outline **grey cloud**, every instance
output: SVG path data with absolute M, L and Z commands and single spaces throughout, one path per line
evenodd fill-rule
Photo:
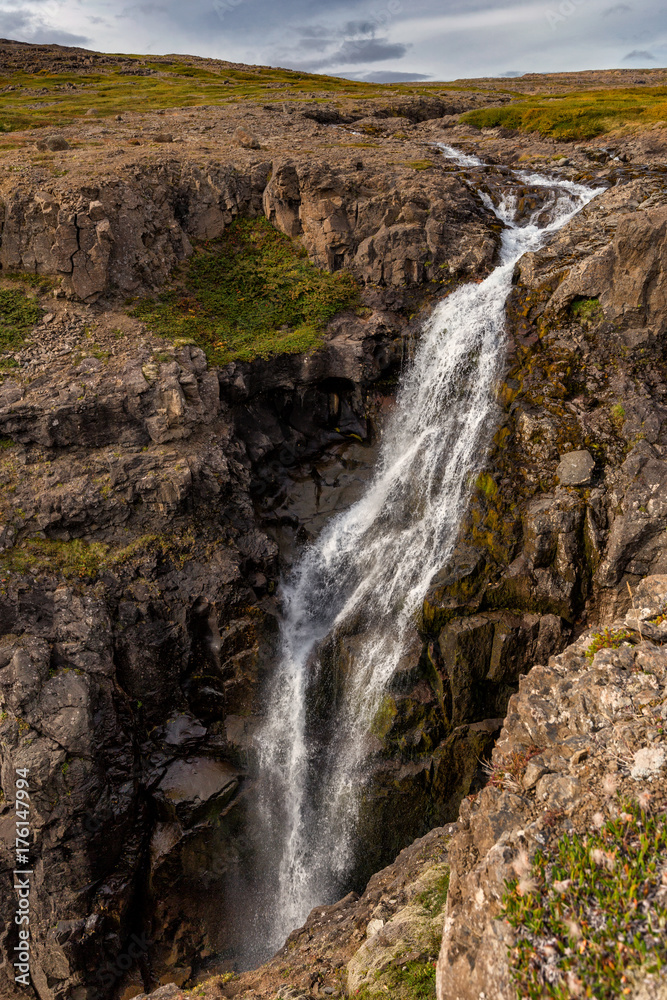
M 119 16 L 131 16 L 137 13 L 147 16 L 155 14 L 166 14 L 170 12 L 167 7 L 161 4 L 151 3 L 142 3 L 129 6 L 123 9 Z
M 305 64 L 300 67 L 305 70 L 316 70 L 339 65 L 384 61 L 388 59 L 401 59 L 407 52 L 409 47 L 401 43 L 390 43 L 385 39 L 373 39 L 355 39 L 345 41 L 339 48 L 324 59 Z
M 624 60 L 641 60 L 656 61 L 656 57 L 650 52 L 645 50 L 634 50 L 624 56 Z
M 626 4 L 618 4 L 614 6 L 607 9 L 602 12 L 602 16 L 606 17 L 614 14 L 631 11 L 632 7 Z
M 91 40 L 85 36 L 73 34 L 53 27 L 40 17 L 36 18 L 28 8 L 21 8 L 12 12 L 0 10 L 0 36 L 28 42 L 44 44 L 57 44 L 75 46 L 81 46 L 90 44 Z
M 376 83 L 387 83 L 417 81 L 431 79 L 428 75 L 417 73 L 398 72 L 386 71 L 375 71 L 364 75 L 358 78 L 364 81 Z

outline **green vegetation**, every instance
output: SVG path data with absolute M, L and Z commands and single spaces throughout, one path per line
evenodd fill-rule
M 405 164 L 406 165 L 417 171 L 422 171 L 430 169 L 434 166 L 433 162 L 429 160 L 424 159 L 420 160 L 406 161 Z
M 461 119 L 479 128 L 501 126 L 528 132 L 536 131 L 560 140 L 580 140 L 590 139 L 627 125 L 646 128 L 657 122 L 667 122 L 667 87 L 632 88 L 579 91 L 530 97 L 501 107 L 476 110 L 463 115 Z
M 570 311 L 573 318 L 586 328 L 597 324 L 605 318 L 598 298 L 579 298 L 574 300 L 570 307 Z
M 390 997 L 394 1000 L 431 1000 L 436 997 L 435 982 L 436 966 L 435 962 L 411 961 L 402 966 L 391 968 L 382 974 L 382 983 L 375 987 L 364 984 L 358 988 L 354 995 L 357 1000 L 375 1000 Z
M 450 874 L 448 869 L 435 883 L 431 888 L 419 894 L 416 898 L 417 903 L 432 917 L 439 915 L 443 910 L 446 902 L 448 891 Z
M 633 633 L 624 629 L 620 630 L 613 630 L 609 627 L 605 627 L 599 632 L 593 634 L 591 643 L 588 647 L 585 654 L 587 661 L 592 662 L 596 652 L 604 648 L 611 648 L 616 649 L 633 639 Z
M 167 338 L 193 340 L 203 348 L 212 364 L 224 364 L 234 359 L 247 360 L 279 353 L 302 353 L 320 346 L 325 326 L 339 311 L 359 306 L 359 291 L 353 279 L 346 271 L 332 274 L 318 270 L 309 262 L 305 250 L 261 218 L 256 220 L 238 219 L 227 228 L 221 238 L 198 247 L 183 269 L 181 285 L 163 294 L 156 300 L 143 300 L 132 313 L 146 322 L 154 332 Z
M 212 64 L 203 66 L 164 58 L 123 57 L 123 63 L 133 62 L 139 71 L 136 75 L 118 65 L 81 72 L 44 70 L 37 73 L 6 70 L 0 74 L 0 88 L 16 88 L 0 92 L 0 132 L 6 133 L 29 128 L 70 124 L 91 110 L 101 117 L 131 111 L 144 112 L 153 110 L 235 102 L 242 99 L 275 100 L 310 98 L 314 88 L 324 96 L 333 91 L 353 97 L 372 94 L 376 88 L 369 84 L 266 67 L 236 68 Z M 34 100 L 39 91 L 39 103 Z
M 42 310 L 35 302 L 27 298 L 23 291 L 11 289 L 12 290 L 0 290 L 0 352 L 16 349 L 24 343 L 25 335 L 41 320 Z
M 148 554 L 162 558 L 169 558 L 182 564 L 194 553 L 196 538 L 189 533 L 182 536 L 143 535 L 121 548 L 113 548 L 105 543 L 87 542 L 77 539 L 66 542 L 40 539 L 30 539 L 7 551 L 0 558 L 0 571 L 19 573 L 35 572 L 57 574 L 67 579 L 76 578 L 94 578 L 104 571 L 125 565 Z
M 530 879 L 508 881 L 503 901 L 503 914 L 517 933 L 517 943 L 511 954 L 512 971 L 521 998 L 564 1000 L 574 997 L 614 1000 L 632 991 L 629 985 L 634 974 L 659 972 L 667 961 L 667 910 L 661 885 L 664 858 L 667 851 L 667 826 L 664 815 L 654 816 L 637 805 L 625 802 L 616 819 L 608 821 L 599 832 L 563 836 L 552 851 L 538 851 L 533 860 Z

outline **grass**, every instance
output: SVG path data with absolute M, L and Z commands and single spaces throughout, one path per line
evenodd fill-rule
M 436 968 L 436 962 L 411 961 L 400 967 L 395 967 L 385 972 L 382 977 L 382 983 L 376 988 L 363 983 L 352 996 L 357 1000 L 375 1000 L 390 997 L 394 1000 L 433 1000 L 436 996 L 435 982 Z
M 613 630 L 609 627 L 605 627 L 599 632 L 593 634 L 591 643 L 588 647 L 585 654 L 587 661 L 592 662 L 596 652 L 604 648 L 610 648 L 615 649 L 620 647 L 634 638 L 633 633 L 624 629 L 620 630 Z
M 436 882 L 432 887 L 417 895 L 416 902 L 432 917 L 439 915 L 444 908 L 447 899 L 450 875 L 448 869 Z
M 193 535 L 187 534 L 181 537 L 170 537 L 151 534 L 139 537 L 126 546 L 115 549 L 105 543 L 89 542 L 77 539 L 66 542 L 41 539 L 30 539 L 4 553 L 0 558 L 0 572 L 11 572 L 21 574 L 33 571 L 60 575 L 67 579 L 94 579 L 106 570 L 119 567 L 147 554 L 163 558 L 170 558 L 182 563 L 193 554 L 196 540 Z
M 579 298 L 574 300 L 570 307 L 570 312 L 573 318 L 582 325 L 586 327 L 595 325 L 604 319 L 604 315 L 598 298 Z
M 567 92 L 562 94 L 537 96 L 515 102 L 503 107 L 476 110 L 463 115 L 462 120 L 479 128 L 501 126 L 527 132 L 535 131 L 562 141 L 570 141 L 591 139 L 628 125 L 647 128 L 658 122 L 664 124 L 667 120 L 667 87 L 626 88 Z
M 221 365 L 233 360 L 249 360 L 274 354 L 307 352 L 319 346 L 327 324 L 339 311 L 359 306 L 359 291 L 354 279 L 345 272 L 331 274 L 319 270 L 311 264 L 304 249 L 262 219 L 237 219 L 227 228 L 221 238 L 198 247 L 177 278 L 177 286 L 155 299 L 142 300 L 132 312 L 145 322 L 154 332 L 168 339 L 192 339 L 204 349 L 210 362 Z
M 533 860 L 530 879 L 508 881 L 503 899 L 503 915 L 516 931 L 516 944 L 511 953 L 511 966 L 519 997 L 564 1000 L 574 997 L 614 1000 L 632 994 L 631 977 L 661 971 L 667 961 L 667 907 L 662 889 L 667 851 L 667 827 L 664 815 L 653 816 L 635 803 L 624 802 L 616 819 L 608 821 L 598 833 L 564 835 L 552 850 L 538 851 Z
M 0 290 L 0 352 L 13 350 L 22 346 L 26 335 L 41 319 L 42 311 L 36 303 L 28 298 L 21 290 L 9 289 L 11 290 Z

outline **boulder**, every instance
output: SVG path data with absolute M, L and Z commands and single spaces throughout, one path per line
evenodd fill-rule
M 595 461 L 587 450 L 568 452 L 562 456 L 556 473 L 561 486 L 584 486 L 590 483 Z

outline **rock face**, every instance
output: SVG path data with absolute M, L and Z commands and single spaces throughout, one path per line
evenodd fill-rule
M 273 593 L 297 545 L 357 495 L 372 463 L 378 425 L 393 381 L 407 356 L 421 316 L 410 316 L 459 282 L 483 277 L 494 262 L 498 225 L 472 180 L 433 149 L 437 139 L 552 160 L 555 148 L 531 139 L 526 147 L 506 134 L 476 137 L 452 120 L 473 98 L 341 110 L 317 104 L 264 113 L 254 108 L 251 137 L 261 136 L 260 149 L 237 146 L 235 110 L 207 109 L 206 124 L 147 116 L 140 152 L 111 135 L 103 164 L 92 150 L 59 149 L 68 158 L 69 175 L 34 167 L 1 184 L 2 268 L 62 277 L 63 295 L 0 377 L 0 691 L 3 789 L 26 766 L 33 780 L 35 887 L 32 977 L 40 1000 L 117 1000 L 166 982 L 162 998 L 176 995 L 227 947 L 237 931 L 226 891 L 250 851 L 245 825 L 253 735 L 260 713 L 263 678 L 271 668 L 278 611 Z M 570 666 L 582 703 L 590 697 L 602 728 L 605 691 L 642 700 L 637 674 L 622 673 L 628 654 L 645 673 L 658 677 L 661 652 L 641 644 L 587 670 L 580 642 L 551 662 L 588 619 L 607 622 L 629 604 L 641 576 L 667 570 L 667 377 L 665 367 L 665 195 L 652 170 L 598 173 L 612 187 L 539 253 L 521 261 L 508 307 L 511 358 L 498 401 L 503 411 L 492 454 L 478 481 L 460 545 L 425 600 L 413 644 L 373 726 L 371 778 L 359 829 L 367 848 L 353 876 L 358 887 L 402 846 L 430 826 L 454 819 L 462 796 L 479 789 L 508 699 L 521 683 L 497 754 L 509 752 L 515 707 L 533 698 L 531 684 L 553 685 L 565 704 Z M 214 239 L 235 216 L 265 214 L 282 231 L 301 241 L 315 264 L 351 270 L 362 284 L 368 315 L 336 317 L 316 355 L 231 364 L 218 371 L 191 344 L 165 344 L 128 317 L 117 303 L 129 294 L 162 288 L 197 240 Z M 416 898 L 428 899 L 443 874 L 445 833 L 441 829 L 372 881 L 362 898 L 319 909 L 290 942 L 291 997 L 344 989 L 343 965 L 355 988 L 435 953 L 423 942 L 440 916 Z M 457 867 L 449 925 L 500 956 L 506 932 L 488 927 L 471 893 L 488 877 L 473 867 L 521 815 L 533 823 L 544 804 L 566 811 L 590 790 L 566 750 L 534 757 L 524 772 L 528 785 L 487 788 L 465 804 L 453 847 Z M 641 744 L 640 729 L 627 729 L 637 744 L 629 781 L 663 774 L 663 745 Z M 259 996 L 276 994 L 286 955 L 253 982 Z M 15 945 L 9 881 L 0 901 L 5 950 Z M 484 195 L 498 198 L 503 170 L 475 175 Z M 580 150 L 564 175 L 591 180 L 590 163 Z M 356 121 L 375 145 L 327 131 Z M 537 716 L 525 738 L 559 739 Z M 453 983 L 463 980 L 452 950 L 465 945 L 445 943 Z M 13 998 L 11 975 L 1 968 L 1 995 Z M 0 821 L 11 829 L 11 807 L 0 803 Z M 208 129 L 191 156 L 192 129 Z M 353 661 L 354 636 L 336 654 Z M 470 982 L 481 986 L 486 951 Z
M 520 871 L 520 856 L 530 856 L 565 833 L 593 831 L 598 815 L 608 818 L 618 812 L 616 792 L 631 799 L 650 788 L 653 810 L 665 810 L 667 746 L 665 739 L 667 660 L 664 645 L 667 628 L 646 621 L 664 612 L 667 603 L 667 576 L 646 578 L 636 589 L 636 609 L 614 624 L 614 629 L 629 629 L 632 643 L 616 648 L 604 647 L 587 656 L 595 635 L 590 629 L 561 654 L 549 659 L 547 666 L 537 665 L 521 680 L 518 694 L 511 697 L 505 723 L 492 757 L 492 782 L 477 795 L 464 801 L 449 849 L 451 877 L 437 978 L 437 1000 L 477 1000 L 482 994 L 492 1000 L 514 1000 L 517 991 L 511 977 L 508 953 L 515 939 L 508 922 L 498 919 L 506 882 Z M 651 976 L 646 986 L 637 985 L 634 997 L 651 988 Z

